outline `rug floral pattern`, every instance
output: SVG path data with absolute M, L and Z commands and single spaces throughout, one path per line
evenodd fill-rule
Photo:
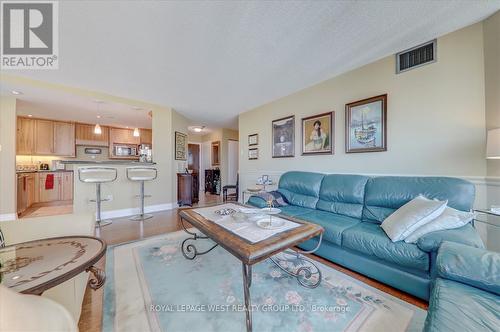
M 180 243 L 185 236 L 181 232 L 166 237 L 146 240 L 136 243 L 110 249 L 114 255 L 114 261 L 126 258 L 126 253 L 133 258 L 141 290 L 143 307 L 142 315 L 147 318 L 146 330 L 179 331 L 245 331 L 245 321 L 241 263 L 222 248 L 218 247 L 206 255 L 198 257 L 191 261 L 184 258 L 180 251 Z M 253 266 L 251 293 L 254 331 L 349 331 L 370 329 L 383 326 L 386 331 L 420 330 L 425 316 L 424 311 L 387 295 L 324 265 L 320 265 L 323 273 L 323 280 L 319 287 L 311 289 L 300 286 L 295 278 L 283 272 L 270 261 L 266 260 Z M 120 326 L 127 326 L 121 317 L 130 317 L 113 310 L 105 310 L 103 330 L 121 330 Z M 113 288 L 117 275 L 116 271 L 110 271 L 115 280 L 106 283 L 106 306 L 120 306 Z M 212 243 L 206 240 L 199 245 L 208 248 Z

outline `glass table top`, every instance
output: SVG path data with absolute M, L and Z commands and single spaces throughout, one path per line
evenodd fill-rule
M 0 248 L 0 283 L 18 292 L 34 294 L 40 294 L 44 291 L 73 277 L 86 270 L 95 263 L 103 256 L 107 245 L 99 238 L 80 236 L 65 237 L 53 238 L 27 242 Z

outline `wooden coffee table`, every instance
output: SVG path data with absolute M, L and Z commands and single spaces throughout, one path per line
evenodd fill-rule
M 195 209 L 185 209 L 180 212 L 180 218 L 183 229 L 191 236 L 182 241 L 181 249 L 183 254 L 186 258 L 191 260 L 200 255 L 206 254 L 219 245 L 225 249 L 242 262 L 242 268 L 247 331 L 252 331 L 252 323 L 250 289 L 252 278 L 252 265 L 269 258 L 281 269 L 290 275 L 295 276 L 301 285 L 312 288 L 317 287 L 321 281 L 321 272 L 312 261 L 306 258 L 302 253 L 313 253 L 319 248 L 324 230 L 321 226 L 298 219 L 279 214 L 279 217 L 295 222 L 301 226 L 274 235 L 260 242 L 252 243 L 210 220 L 195 212 Z M 293 247 L 316 236 L 320 236 L 318 244 L 312 251 L 301 251 Z M 286 268 L 287 264 L 282 264 L 287 257 L 271 257 L 278 254 L 291 257 L 295 260 L 299 259 L 302 263 L 300 268 L 295 271 Z M 207 250 L 198 251 L 194 242 L 201 239 L 210 239 L 216 243 Z M 191 231 L 185 226 L 186 221 L 204 234 L 202 235 Z

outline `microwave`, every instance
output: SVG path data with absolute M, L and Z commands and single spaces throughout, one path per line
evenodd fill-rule
M 133 157 L 137 156 L 137 146 L 135 145 L 114 145 L 113 152 L 114 150 L 114 156 L 119 157 Z

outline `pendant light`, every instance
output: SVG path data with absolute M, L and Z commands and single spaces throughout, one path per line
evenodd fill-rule
M 137 128 L 135 128 L 133 132 L 133 136 L 135 137 L 139 137 L 140 135 L 139 129 Z
M 99 124 L 100 123 L 96 123 L 95 127 L 94 128 L 94 134 L 100 135 L 102 134 L 102 130 Z M 97 114 L 98 112 L 97 118 L 99 119 L 102 117 L 99 114 L 99 107 L 102 102 L 103 104 L 103 101 L 99 100 L 94 100 L 94 101 L 97 105 Z

